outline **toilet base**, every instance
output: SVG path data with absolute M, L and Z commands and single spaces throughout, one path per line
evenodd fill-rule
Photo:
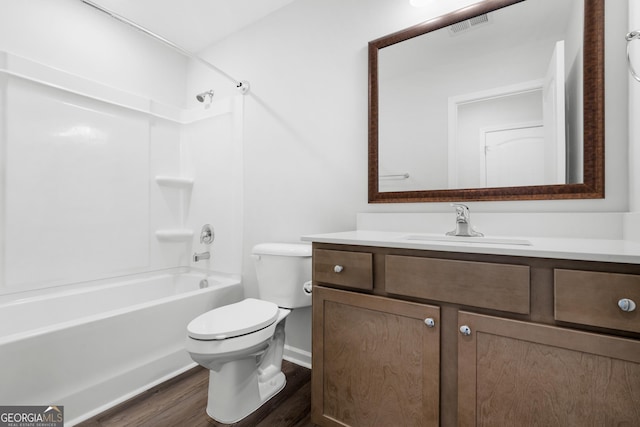
M 233 424 L 243 419 L 255 411 L 284 388 L 286 384 L 286 378 L 282 372 L 261 374 L 256 370 L 255 357 L 226 363 L 217 370 L 210 370 L 208 397 L 206 412 L 208 416 L 217 421 L 226 424 Z
M 285 320 L 290 311 L 280 308 L 280 315 L 271 339 L 266 343 L 257 345 L 241 358 L 235 359 L 240 355 L 235 355 L 231 358 L 221 359 L 216 363 L 208 364 L 210 371 L 207 412 L 210 417 L 217 421 L 227 424 L 231 424 L 237 422 L 251 414 L 285 387 L 286 379 L 281 369 L 282 365 L 285 337 Z

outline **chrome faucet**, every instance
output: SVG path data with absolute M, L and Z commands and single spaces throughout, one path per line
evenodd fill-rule
M 484 236 L 483 233 L 478 232 L 471 226 L 470 219 L 470 211 L 467 205 L 461 204 L 451 204 L 456 210 L 456 229 L 446 233 L 447 236 L 481 237 Z
M 210 259 L 210 254 L 207 250 L 206 252 L 198 253 L 194 253 L 193 257 L 193 261 L 196 262 L 207 259 Z

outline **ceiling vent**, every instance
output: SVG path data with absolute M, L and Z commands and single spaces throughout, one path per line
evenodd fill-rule
M 451 35 L 456 35 L 470 30 L 489 23 L 490 22 L 488 14 L 483 14 L 472 18 L 456 23 L 448 27 Z

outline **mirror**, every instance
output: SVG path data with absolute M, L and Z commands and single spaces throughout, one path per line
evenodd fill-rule
M 477 4 L 369 42 L 369 199 L 370 203 L 604 198 L 604 0 L 487 0 Z

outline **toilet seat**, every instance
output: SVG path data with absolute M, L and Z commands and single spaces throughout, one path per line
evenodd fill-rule
M 279 313 L 279 308 L 275 303 L 251 298 L 248 298 L 242 301 L 217 308 L 209 311 L 197 317 L 190 322 L 187 327 L 189 337 L 199 340 L 222 340 L 248 334 L 262 329 L 272 324 L 278 319 Z

